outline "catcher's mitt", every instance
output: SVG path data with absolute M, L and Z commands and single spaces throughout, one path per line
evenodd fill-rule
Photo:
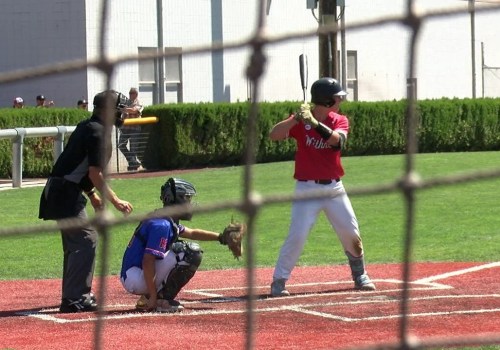
M 246 225 L 242 223 L 236 222 L 232 222 L 224 228 L 223 232 L 219 234 L 219 242 L 224 245 L 227 245 L 229 249 L 232 253 L 235 258 L 239 260 L 242 255 L 243 250 L 242 243 L 243 238 L 246 232 Z

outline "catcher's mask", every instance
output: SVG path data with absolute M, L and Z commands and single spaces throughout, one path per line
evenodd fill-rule
M 196 195 L 196 190 L 194 186 L 189 182 L 181 179 L 173 178 L 169 178 L 165 184 L 161 188 L 160 200 L 162 201 L 164 207 L 171 205 L 179 205 L 186 204 L 191 205 L 192 197 Z M 192 216 L 192 213 L 186 213 L 181 216 L 175 219 L 184 220 L 190 220 Z
M 113 90 L 109 90 L 96 94 L 93 101 L 94 109 L 94 113 L 97 114 L 105 113 L 108 108 L 114 112 L 114 125 L 118 128 L 123 127 L 124 120 L 122 110 L 129 104 L 130 100 L 123 94 Z
M 334 79 L 329 77 L 325 77 L 315 81 L 311 87 L 311 101 L 315 104 L 330 107 L 335 104 L 335 96 L 339 96 L 344 98 L 347 94 L 342 88 L 338 81 Z

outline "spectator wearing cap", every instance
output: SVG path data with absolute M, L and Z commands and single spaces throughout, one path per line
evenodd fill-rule
M 39 95 L 37 96 L 36 97 L 36 108 L 38 108 L 49 107 L 54 106 L 54 102 L 52 100 L 46 103 L 46 99 L 44 95 Z
M 88 101 L 85 99 L 81 99 L 83 100 L 78 100 L 77 104 L 77 108 L 81 109 L 88 110 Z
M 141 171 L 143 168 L 138 156 L 140 144 L 140 136 L 141 128 L 138 124 L 137 126 L 123 126 L 120 130 L 120 134 L 118 144 L 119 149 L 125 157 L 128 163 L 127 171 Z M 129 102 L 126 107 L 122 110 L 124 114 L 124 119 L 133 118 L 141 118 L 143 109 L 143 107 L 138 98 L 138 89 L 132 86 L 129 91 Z
M 24 102 L 22 98 L 20 97 L 16 97 L 13 101 L 13 108 L 24 108 Z

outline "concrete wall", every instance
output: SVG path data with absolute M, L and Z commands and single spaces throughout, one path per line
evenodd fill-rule
M 56 62 L 84 58 L 86 54 L 85 25 L 85 2 L 81 1 L 29 0 L 5 0 L 1 2 L 0 21 L 0 27 L 2 34 L 3 48 L 0 55 L 0 73 L 10 71 L 43 66 Z M 87 94 L 87 88 L 85 72 L 75 72 L 75 73 L 35 79 L 29 79 L 12 84 L 0 84 L 0 107 L 11 107 L 13 99 L 17 96 L 21 96 L 24 100 L 26 105 L 35 105 L 36 95 L 43 94 L 48 100 L 52 99 L 63 105 L 76 105 L 77 100 Z

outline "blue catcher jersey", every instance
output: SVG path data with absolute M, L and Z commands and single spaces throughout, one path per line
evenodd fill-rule
M 184 226 L 180 224 L 176 225 L 170 220 L 162 218 L 154 218 L 142 222 L 135 231 L 125 251 L 122 262 L 121 277 L 126 278 L 126 271 L 130 268 L 135 266 L 142 269 L 142 263 L 144 254 L 152 254 L 158 259 L 163 259 L 167 251 L 171 245 L 184 230 Z

